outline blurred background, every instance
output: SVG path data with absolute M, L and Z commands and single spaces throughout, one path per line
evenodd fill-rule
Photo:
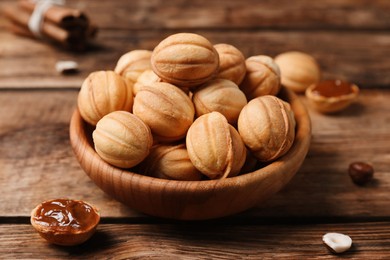
M 164 1 L 160 0 L 140 1 L 111 0 L 107 1 L 77 0 L 68 0 L 65 5 L 83 10 L 93 24 L 98 28 L 98 33 L 92 43 L 83 52 L 72 52 L 59 47 L 9 33 L 9 22 L 4 15 L 0 16 L 0 87 L 55 87 L 60 84 L 64 87 L 79 87 L 84 79 L 91 71 L 113 69 L 119 57 L 130 50 L 139 49 L 153 49 L 157 43 L 168 35 L 178 32 L 196 32 L 206 37 L 213 43 L 229 43 L 240 49 L 246 57 L 261 54 L 272 56 L 291 50 L 300 50 L 313 55 L 320 63 L 324 78 L 339 78 L 351 81 L 364 88 L 379 87 L 388 87 L 390 83 L 390 63 L 388 59 L 390 55 L 390 1 L 344 0 L 309 1 L 305 0 L 291 1 L 287 0 L 269 1 L 248 0 L 244 1 L 224 0 L 182 0 Z M 57 80 L 59 76 L 54 68 L 56 61 L 71 58 L 79 63 L 81 73 L 63 78 L 61 82 Z M 1 0 L 0 8 L 10 4 L 16 5 L 17 1 Z

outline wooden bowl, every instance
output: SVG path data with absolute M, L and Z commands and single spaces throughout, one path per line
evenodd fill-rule
M 167 180 L 146 176 L 114 167 L 102 160 L 94 150 L 91 136 L 94 129 L 82 119 L 76 108 L 70 123 L 70 139 L 72 147 L 81 166 L 90 178 L 105 192 L 117 200 L 122 202 L 131 208 L 149 215 L 173 219 L 194 220 L 218 218 L 234 214 L 248 209 L 265 200 L 283 188 L 291 179 L 299 169 L 307 154 L 311 138 L 311 122 L 306 108 L 292 91 L 283 88 L 280 97 L 291 104 L 297 122 L 295 142 L 287 154 L 264 167 L 251 172 L 234 177 L 220 180 L 187 181 Z

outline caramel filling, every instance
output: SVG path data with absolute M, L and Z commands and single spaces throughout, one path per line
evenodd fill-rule
M 315 86 L 313 90 L 312 89 L 313 94 L 326 97 L 336 97 L 350 94 L 354 91 L 352 89 L 352 84 L 349 83 L 341 80 L 327 80 L 319 83 Z
M 81 201 L 77 201 L 64 199 L 51 200 L 53 201 L 44 202 L 41 206 L 37 211 L 34 217 L 35 222 L 43 226 L 60 228 L 66 230 L 87 230 L 94 226 L 99 220 L 99 216 L 91 206 Z

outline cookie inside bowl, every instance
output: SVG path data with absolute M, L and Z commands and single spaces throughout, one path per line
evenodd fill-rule
M 304 160 L 309 148 L 311 136 L 311 124 L 307 110 L 296 95 L 290 90 L 283 88 L 278 96 L 288 102 L 293 110 L 296 122 L 296 127 L 294 143 L 286 154 L 263 167 L 258 167 L 254 171 L 228 178 L 213 180 L 188 181 L 168 180 L 143 175 L 136 172 L 136 167 L 129 170 L 115 167 L 102 160 L 94 149 L 92 138 L 93 127 L 84 121 L 77 108 L 74 112 L 70 124 L 70 141 L 76 157 L 86 174 L 95 182 L 98 187 L 117 200 L 136 210 L 149 215 L 172 219 L 191 220 L 212 219 L 232 215 L 248 209 L 265 200 L 283 188 L 297 172 Z

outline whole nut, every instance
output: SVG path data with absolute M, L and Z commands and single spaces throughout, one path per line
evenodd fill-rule
M 140 89 L 144 86 L 149 85 L 152 83 L 157 82 L 161 82 L 162 80 L 150 69 L 151 70 L 146 70 L 142 73 L 140 75 L 137 79 L 133 86 L 133 92 L 134 96 L 136 96 Z
M 101 118 L 111 112 L 119 110 L 131 111 L 133 103 L 133 95 L 131 86 L 127 85 L 124 79 L 116 73 L 112 71 L 98 71 L 90 74 L 84 81 L 78 95 L 78 108 L 83 119 L 92 125 L 96 125 Z
M 191 99 L 182 90 L 171 84 L 163 82 L 154 82 L 140 89 L 135 98 L 133 108 L 133 113 L 138 116 L 150 127 L 154 137 L 160 141 L 174 141 L 185 137 L 187 131 L 194 119 L 195 110 Z
M 289 104 L 275 96 L 268 95 L 256 98 L 252 100 L 244 107 L 239 116 L 238 123 L 238 130 L 245 144 L 256 158 L 260 161 L 265 162 L 274 160 L 285 154 L 289 150 L 293 143 L 295 136 L 295 126 L 296 124 L 293 112 Z
M 95 207 L 83 201 L 66 199 L 55 199 L 43 202 L 36 206 L 32 211 L 30 220 L 33 227 L 38 231 L 40 235 L 50 243 L 66 246 L 72 246 L 82 244 L 93 235 L 100 220 L 100 213 Z
M 147 85 L 151 85 L 151 83 L 158 82 L 162 82 L 162 79 L 153 72 L 153 70 L 146 70 L 139 76 L 137 80 L 134 84 L 133 86 L 133 90 L 134 96 L 136 96 L 140 89 L 145 86 Z M 178 87 L 187 94 L 189 94 L 189 89 L 185 88 L 182 88 Z
M 321 73 L 320 68 L 318 64 L 314 58 L 308 54 L 302 52 L 294 51 L 279 54 L 275 57 L 275 61 L 279 66 L 281 74 L 281 83 L 286 87 L 297 93 L 303 93 L 310 85 L 315 84 L 319 82 L 321 78 Z
M 363 185 L 369 182 L 373 179 L 374 171 L 374 169 L 372 165 L 364 162 L 354 162 L 349 165 L 349 169 L 348 172 L 351 178 L 354 183 L 359 185 Z
M 230 80 L 234 82 L 235 84 L 240 85 L 243 80 L 245 76 L 246 72 L 245 58 L 241 51 L 229 44 L 220 43 L 213 46 L 219 54 L 220 63 L 217 76 L 216 77 Z
M 177 145 L 158 145 L 153 147 L 149 155 L 142 164 L 141 170 L 143 174 L 159 178 L 166 179 L 180 180 L 195 181 L 201 180 L 203 175 L 196 169 L 189 158 L 187 150 L 184 143 Z
M 95 149 L 99 156 L 105 161 L 115 166 L 122 168 L 130 168 L 140 163 L 149 153 L 153 142 L 153 138 L 149 127 L 139 118 L 129 112 L 123 111 L 115 111 L 105 116 L 98 122 L 92 135 Z
M 263 55 L 259 55 L 247 58 L 245 63 L 247 72 L 245 77 L 240 87 L 246 95 L 249 100 L 260 96 L 269 95 L 275 95 L 279 92 L 281 88 L 280 81 L 280 71 L 278 66 L 271 57 Z
M 136 82 L 138 77 L 146 70 L 151 70 L 151 61 L 152 51 L 146 50 L 134 50 L 129 52 L 128 52 L 120 57 L 115 68 L 115 72 L 119 74 L 124 77 L 129 85 L 132 86 Z
M 352 244 L 352 239 L 347 235 L 339 233 L 328 233 L 324 235 L 322 239 L 327 248 L 333 253 L 342 253 L 346 251 L 351 248 Z
M 215 79 L 210 81 L 209 81 L 196 90 L 193 94 L 192 99 L 195 106 L 196 116 L 198 117 L 204 114 L 209 113 L 213 111 L 219 112 L 225 116 L 230 124 L 235 125 L 241 110 L 247 104 L 247 100 L 244 93 L 241 91 L 235 83 L 229 80 L 223 79 Z
M 153 71 L 164 81 L 168 82 L 180 87 L 185 87 L 187 88 L 199 85 L 207 81 L 216 75 L 219 65 L 219 57 L 217 52 L 211 43 L 205 38 L 197 34 L 189 33 L 178 33 L 168 37 L 159 43 L 154 50 L 151 59 Z
M 213 112 L 203 115 L 196 119 L 189 129 L 186 138 L 186 144 L 189 157 L 196 168 L 211 179 L 218 179 L 235 176 L 239 173 L 246 159 L 246 149 L 236 129 L 229 124 L 224 116 L 218 112 Z

